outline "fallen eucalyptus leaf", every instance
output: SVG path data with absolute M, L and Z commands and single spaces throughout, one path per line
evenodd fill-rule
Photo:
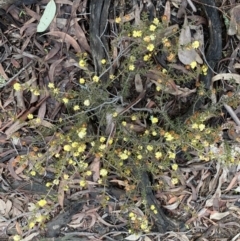
M 54 1 L 55 0 L 50 0 L 50 2 L 48 3 L 44 12 L 37 27 L 37 32 L 44 32 L 49 26 L 54 18 L 56 11 L 56 5 Z

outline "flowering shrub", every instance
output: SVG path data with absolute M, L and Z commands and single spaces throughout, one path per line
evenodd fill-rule
M 133 197 L 137 195 L 136 190 L 139 180 L 135 173 L 136 169 L 143 169 L 155 176 L 161 175 L 164 170 L 169 170 L 172 186 L 178 185 L 179 181 L 177 171 L 179 167 L 176 158 L 179 152 L 186 154 L 186 160 L 189 156 L 188 152 L 192 151 L 200 161 L 209 161 L 217 158 L 220 153 L 213 151 L 221 142 L 221 127 L 211 127 L 207 121 L 214 115 L 221 115 L 221 106 L 214 106 L 210 109 L 195 113 L 185 120 L 181 120 L 181 115 L 170 115 L 167 110 L 168 102 L 181 98 L 186 98 L 193 93 L 200 96 L 209 96 L 200 84 L 193 87 L 197 89 L 184 95 L 185 85 L 193 79 L 198 79 L 198 74 L 206 74 L 207 68 L 205 64 L 201 66 L 194 62 L 187 66 L 182 66 L 184 70 L 180 75 L 170 68 L 166 69 L 159 67 L 156 61 L 156 57 L 159 52 L 166 54 L 167 63 L 171 64 L 177 62 L 177 51 L 176 44 L 178 40 L 177 30 L 173 29 L 170 33 L 165 31 L 166 26 L 156 18 L 150 23 L 146 20 L 138 26 L 123 25 L 123 30 L 116 39 L 112 41 L 112 49 L 116 48 L 124 42 L 130 46 L 125 53 L 120 53 L 117 57 L 110 56 L 109 60 L 101 59 L 103 73 L 97 74 L 90 68 L 87 54 L 80 55 L 79 64 L 80 73 L 79 80 L 74 83 L 76 89 L 68 93 L 63 92 L 53 83 L 48 83 L 48 90 L 52 98 L 55 98 L 65 106 L 66 112 L 65 118 L 60 118 L 54 130 L 54 136 L 47 144 L 45 153 L 37 149 L 34 153 L 21 157 L 22 161 L 27 160 L 31 162 L 29 174 L 35 177 L 36 173 L 43 175 L 49 169 L 54 172 L 54 179 L 45 183 L 48 188 L 58 190 L 60 184 L 64 192 L 71 192 L 72 187 L 86 190 L 92 181 L 95 186 L 106 186 L 110 175 L 114 173 L 124 182 L 124 187 L 128 196 Z M 123 212 L 129 211 L 129 218 L 130 232 L 150 232 L 152 223 L 148 220 L 149 213 L 157 213 L 156 207 L 144 205 L 144 216 L 132 210 L 130 203 Z M 28 228 L 33 228 L 36 223 L 42 223 L 46 221 L 47 215 L 38 214 L 35 218 L 30 219 Z M 37 95 L 43 90 L 29 88 L 16 82 L 13 87 L 17 91 L 28 90 Z M 53 204 L 48 202 L 48 195 L 36 203 L 36 212 Z M 139 104 L 128 108 L 128 104 L 135 101 L 139 93 L 149 92 L 147 99 L 141 98 Z M 137 75 L 142 76 L 142 85 L 147 84 L 139 91 L 135 91 L 134 79 Z M 31 127 L 37 127 L 37 122 L 42 121 L 29 113 L 28 122 Z M 199 41 L 194 41 L 189 48 L 198 49 Z M 115 18 L 115 24 L 121 24 L 121 18 Z M 120 63 L 118 68 L 112 66 L 118 61 Z M 107 79 L 103 80 L 104 74 L 109 74 Z M 98 163 L 93 169 L 92 161 Z M 229 97 L 229 102 L 235 99 Z M 144 196 L 141 200 L 144 204 Z

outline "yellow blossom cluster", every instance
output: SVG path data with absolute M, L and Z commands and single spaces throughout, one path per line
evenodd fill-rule
M 205 125 L 203 124 L 201 124 L 193 123 L 191 127 L 193 128 L 191 129 L 200 129 L 198 130 L 203 131 L 205 129 Z

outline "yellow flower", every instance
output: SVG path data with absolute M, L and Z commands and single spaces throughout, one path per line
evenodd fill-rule
M 192 129 L 198 129 L 198 124 L 194 123 L 192 125 Z
M 192 61 L 194 62 L 190 63 L 191 68 L 193 69 L 197 66 L 197 62 L 196 61 Z
M 73 108 L 74 111 L 76 111 L 80 109 L 79 105 L 75 105 Z
M 48 86 L 50 89 L 53 88 L 55 88 L 54 83 L 49 83 Z
M 205 129 L 205 125 L 204 124 L 200 124 L 198 127 L 200 131 L 203 131 Z
M 147 46 L 147 50 L 152 51 L 154 50 L 154 45 L 152 44 L 150 44 Z
M 156 90 L 159 92 L 161 89 L 162 88 L 158 85 L 157 87 L 156 85 Z
M 135 67 L 132 63 L 130 66 L 129 64 L 129 70 L 132 71 L 136 68 Z
M 115 111 L 112 115 L 113 117 L 117 117 L 118 115 L 117 111 L 116 113 Z
M 21 85 L 19 83 L 15 83 L 13 86 L 14 90 L 18 91 L 21 90 Z
M 75 162 L 71 159 L 69 159 L 68 162 L 70 165 L 74 163 Z
M 91 105 L 90 104 L 90 100 L 88 99 L 84 101 L 84 105 L 87 106 Z
M 151 205 L 150 208 L 152 211 L 156 209 L 155 205 Z
M 34 95 L 39 96 L 40 94 L 39 90 L 34 90 L 33 93 Z
M 169 42 L 168 38 L 164 37 L 163 39 L 162 37 L 162 42 L 163 44 L 167 42 L 168 40 Z
M 135 37 L 141 37 L 142 35 L 142 31 L 138 30 L 140 31 L 134 30 L 132 36 Z
M 157 136 L 157 132 L 156 131 L 152 131 L 152 135 L 155 136 Z
M 131 218 L 136 216 L 137 215 L 132 212 L 130 212 L 129 215 L 130 219 Z
M 85 79 L 84 78 L 80 78 L 79 81 L 80 84 L 84 84 L 85 83 Z
M 86 148 L 86 144 L 84 143 L 82 143 L 78 148 L 78 152 L 82 153 L 83 152 L 84 152 Z
M 178 168 L 178 164 L 172 164 L 172 168 L 175 172 Z
M 132 114 L 131 119 L 133 121 L 137 120 L 137 118 L 134 114 L 133 116 Z
M 79 61 L 79 66 L 81 67 L 85 67 L 86 65 L 86 61 L 82 59 Z
M 137 154 L 137 159 L 141 160 L 142 159 L 142 155 L 140 153 L 138 156 Z
M 174 137 L 168 132 L 167 131 L 164 135 L 164 136 L 166 139 L 166 141 L 170 141 L 174 139 Z
M 71 146 L 69 145 L 64 145 L 63 149 L 66 151 L 70 151 L 71 150 Z
M 171 181 L 173 185 L 177 184 L 178 183 L 178 179 L 176 178 L 172 178 Z
M 208 147 L 209 146 L 209 142 L 206 141 L 206 139 L 203 143 L 204 148 L 205 147 Z
M 162 153 L 160 152 L 156 152 L 155 155 L 156 159 L 160 159 L 162 157 Z
M 125 126 L 127 125 L 126 121 L 122 121 L 122 125 Z
M 51 182 L 47 182 L 46 185 L 46 187 L 48 187 L 52 186 L 52 183 Z
M 172 152 L 168 152 L 168 157 L 171 159 L 175 159 L 176 155 L 176 154 Z
M 112 73 L 109 77 L 112 81 L 115 77 Z
M 156 30 L 156 26 L 152 24 L 151 24 L 149 28 L 150 31 L 154 32 Z
M 86 136 L 87 132 L 87 128 L 82 128 L 77 132 L 80 139 L 84 138 Z
M 79 183 L 81 187 L 85 187 L 86 185 L 86 181 L 85 180 L 81 180 Z
M 121 18 L 119 17 L 118 16 L 115 20 L 115 22 L 119 24 L 121 22 Z
M 59 184 L 59 180 L 58 179 L 54 179 L 53 182 L 53 184 L 58 185 Z
M 158 118 L 157 117 L 153 117 L 152 115 L 151 120 L 153 124 L 156 124 L 158 122 Z
M 122 153 L 119 155 L 120 159 L 124 160 L 128 159 L 128 155 L 126 153 Z
M 14 241 L 20 241 L 22 239 L 20 235 L 14 235 L 13 238 Z
M 58 88 L 54 88 L 53 91 L 54 94 L 59 94 L 59 89 Z
M 148 56 L 150 55 L 145 55 L 143 58 L 144 61 L 148 61 L 150 57 Z
M 37 215 L 36 216 L 36 221 L 40 223 L 44 221 L 44 216 L 40 214 L 39 214 Z
M 103 65 L 106 64 L 106 59 L 102 59 L 101 62 Z
M 152 151 L 153 150 L 153 146 L 151 145 L 147 145 L 147 149 L 148 151 Z
M 34 222 L 30 222 L 28 225 L 29 229 L 32 229 L 35 225 L 35 223 Z
M 192 44 L 192 48 L 196 49 L 199 48 L 200 43 L 198 42 L 200 41 L 194 41 Z
M 99 77 L 95 75 L 93 78 L 93 81 L 97 83 L 98 81 L 99 83 Z
M 154 20 L 152 22 L 156 25 L 160 24 L 159 23 L 159 19 L 158 18 L 154 18 Z
M 208 66 L 207 65 L 203 65 L 201 69 L 202 69 L 203 74 L 206 74 L 208 70 Z
M 28 114 L 27 118 L 28 116 L 28 119 L 33 119 L 33 114 Z
M 38 201 L 38 203 L 37 203 L 40 207 L 44 207 L 47 203 L 48 202 L 44 199 L 40 199 L 42 200 Z
M 156 36 L 155 34 L 151 34 L 150 37 L 150 38 L 152 41 L 155 40 Z
M 36 118 L 35 120 L 36 124 L 40 124 L 41 123 L 41 119 L 40 118 Z
M 108 172 L 106 169 L 101 169 L 100 171 L 100 175 L 104 177 L 105 176 L 107 176 Z
M 101 136 L 99 140 L 100 140 L 101 143 L 105 142 L 106 138 L 102 136 Z
M 69 175 L 68 174 L 64 174 L 63 177 L 66 181 L 67 180 L 69 179 Z
M 88 170 L 86 173 L 86 176 L 91 176 L 92 175 L 92 171 Z
M 33 176 L 37 175 L 36 174 L 36 171 L 32 171 L 29 173 Z
M 166 69 L 162 69 L 162 73 L 166 74 L 167 72 L 167 70 Z
M 69 101 L 69 99 L 67 98 L 63 98 L 62 100 L 66 105 Z

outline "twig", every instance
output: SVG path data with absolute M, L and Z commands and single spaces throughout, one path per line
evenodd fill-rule
M 31 65 L 32 65 L 33 61 L 32 59 L 26 66 L 25 66 L 16 74 L 5 83 L 1 85 L 0 84 L 0 88 L 2 88 L 8 85 L 17 77 L 25 70 Z
M 240 126 L 240 120 L 239 119 L 231 107 L 225 103 L 223 103 L 224 106 L 227 111 L 238 126 Z

